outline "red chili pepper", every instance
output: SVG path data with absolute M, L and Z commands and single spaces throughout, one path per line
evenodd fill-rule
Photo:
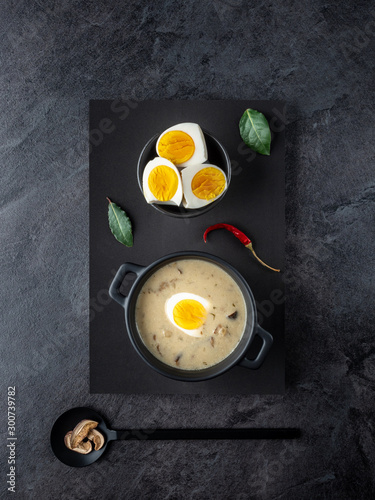
M 236 236 L 245 246 L 245 247 L 249 249 L 257 260 L 264 266 L 276 272 L 280 272 L 280 269 L 276 269 L 269 266 L 260 259 L 256 254 L 253 248 L 251 240 L 241 231 L 232 225 L 223 223 L 219 223 L 211 226 L 207 228 L 203 236 L 205 244 L 207 239 L 207 234 L 213 230 L 222 228 L 226 229 Z

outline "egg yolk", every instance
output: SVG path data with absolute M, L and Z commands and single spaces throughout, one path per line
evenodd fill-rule
M 176 192 L 178 187 L 178 177 L 176 172 L 172 168 L 165 165 L 161 165 L 154 168 L 150 173 L 148 179 L 148 186 L 151 192 L 155 197 L 159 201 L 168 201 L 172 199 Z
M 186 133 L 178 130 L 165 133 L 161 138 L 158 145 L 158 153 L 161 157 L 166 158 L 177 165 L 187 161 L 193 156 L 195 149 L 195 145 L 193 139 Z
M 176 324 L 180 327 L 185 329 L 192 330 L 201 327 L 204 323 L 206 319 L 207 313 L 203 305 L 199 301 L 192 299 L 185 299 L 180 301 L 174 306 L 173 313 L 173 318 Z
M 202 169 L 196 173 L 192 180 L 191 185 L 192 191 L 195 196 L 200 199 L 209 200 L 215 198 L 222 193 L 225 187 L 225 176 L 221 171 L 211 167 L 207 167 Z

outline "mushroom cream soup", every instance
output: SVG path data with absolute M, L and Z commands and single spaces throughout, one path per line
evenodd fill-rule
M 218 363 L 229 355 L 238 344 L 243 334 L 246 322 L 246 306 L 241 290 L 232 277 L 219 266 L 201 259 L 183 259 L 166 265 L 156 271 L 144 284 L 139 294 L 136 305 L 136 323 L 138 331 L 145 345 L 153 355 L 168 365 L 186 370 L 203 369 Z

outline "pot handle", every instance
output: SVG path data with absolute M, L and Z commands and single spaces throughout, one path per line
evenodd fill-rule
M 258 324 L 256 328 L 256 333 L 262 340 L 262 345 L 260 350 L 257 356 L 254 360 L 250 360 L 245 357 L 240 361 L 239 365 L 251 369 L 255 369 L 259 368 L 264 361 L 273 343 L 273 338 L 271 334 L 262 328 Z
M 126 263 L 121 265 L 116 274 L 110 286 L 109 291 L 109 296 L 113 299 L 123 307 L 125 307 L 126 298 L 119 290 L 122 283 L 127 273 L 135 273 L 138 277 L 145 268 L 144 266 L 140 266 L 132 263 Z

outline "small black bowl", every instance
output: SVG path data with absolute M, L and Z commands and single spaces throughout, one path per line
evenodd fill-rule
M 223 170 L 227 179 L 227 188 L 225 192 L 216 200 L 203 207 L 194 209 L 186 209 L 182 206 L 151 204 L 158 211 L 166 215 L 179 218 L 188 218 L 197 216 L 205 213 L 215 207 L 222 200 L 230 184 L 231 176 L 231 161 L 224 147 L 221 142 L 204 129 L 203 132 L 206 142 L 208 158 L 207 163 L 215 165 Z M 157 156 L 156 149 L 156 144 L 160 134 L 156 134 L 147 142 L 142 151 L 139 158 L 137 168 L 137 176 L 140 189 L 143 195 L 142 181 L 143 173 L 146 164 Z
M 196 382 L 208 380 L 222 374 L 237 365 L 250 369 L 258 369 L 264 361 L 273 343 L 273 336 L 258 325 L 257 318 L 256 303 L 249 285 L 238 271 L 229 264 L 218 257 L 210 254 L 194 251 L 185 251 L 167 255 L 146 266 L 142 266 L 132 263 L 124 263 L 118 270 L 109 289 L 109 296 L 124 308 L 126 329 L 131 343 L 136 351 L 146 364 L 160 374 L 173 379 L 185 382 Z M 186 370 L 171 366 L 164 363 L 153 355 L 145 345 L 138 331 L 135 318 L 136 303 L 144 283 L 159 269 L 173 262 L 187 259 L 197 259 L 206 261 L 217 266 L 226 272 L 235 282 L 239 286 L 246 305 L 247 317 L 243 335 L 235 349 L 225 358 L 215 365 L 200 370 Z M 254 360 L 246 358 L 247 353 L 256 335 L 262 339 L 262 345 L 258 354 Z M 120 291 L 121 284 L 128 273 L 133 273 L 137 276 L 127 296 L 123 295 Z

